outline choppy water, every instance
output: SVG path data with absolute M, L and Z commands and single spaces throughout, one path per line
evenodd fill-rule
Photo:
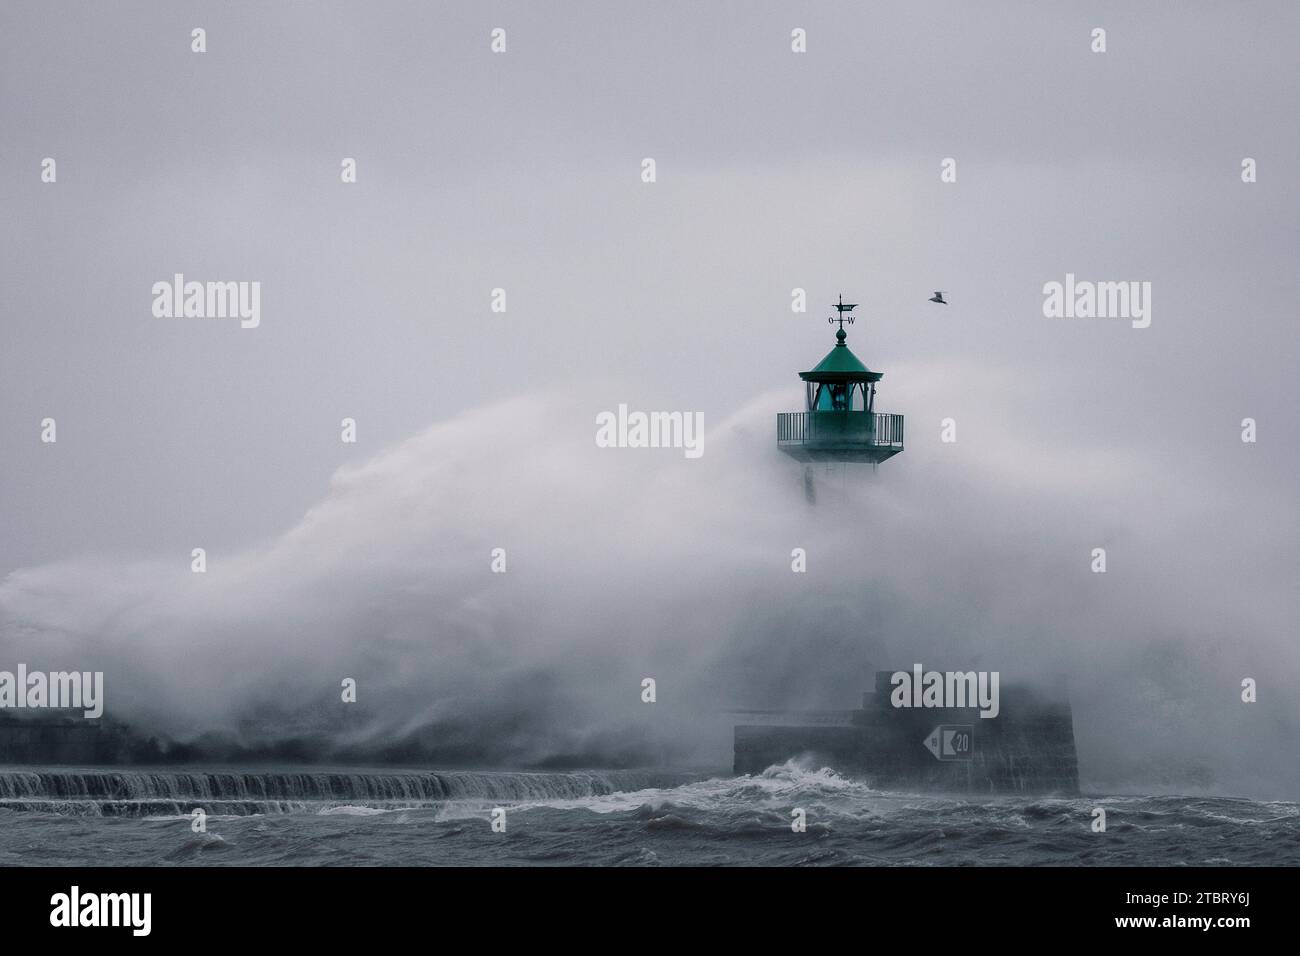
M 0 865 L 556 865 L 956 865 L 1244 865 L 1300 863 L 1300 804 L 1224 798 L 1163 796 L 953 798 L 872 790 L 860 781 L 787 763 L 759 775 L 738 777 L 629 771 L 551 773 L 376 771 L 303 769 L 159 770 L 0 769 Z M 1091 832 L 1092 810 L 1100 805 L 1108 812 L 1106 833 Z M 506 833 L 493 833 L 489 817 L 494 807 L 506 809 Z M 207 833 L 193 833 L 190 812 L 199 806 L 207 813 Z M 806 810 L 807 832 L 791 831 L 792 809 Z

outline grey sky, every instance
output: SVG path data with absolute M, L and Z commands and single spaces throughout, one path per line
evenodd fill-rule
M 502 468 L 525 482 L 550 427 L 561 443 L 593 430 L 594 412 L 617 406 L 703 410 L 707 428 L 781 389 L 790 409 L 802 399 L 796 376 L 833 343 L 824 316 L 837 293 L 862 304 L 849 344 L 884 377 L 879 407 L 908 415 L 909 450 L 870 479 L 900 495 L 899 544 L 936 498 L 959 502 L 969 557 L 1025 503 L 1020 558 L 1047 567 L 1104 539 L 1163 582 L 1156 604 L 1217 585 L 1261 615 L 1238 640 L 1274 649 L 1293 614 L 1296 433 L 1297 184 L 1300 13 L 1294 4 L 624 4 L 75 5 L 5 3 L 0 24 L 0 573 L 95 556 L 187 565 L 192 546 L 221 554 L 276 540 L 326 497 L 337 468 L 360 465 L 429 426 L 504 398 L 567 395 L 525 440 L 504 429 L 481 459 L 465 458 L 464 487 L 509 495 Z M 262 327 L 151 316 L 151 285 L 174 275 L 262 282 Z M 1153 324 L 1043 318 L 1041 286 L 1070 272 L 1083 279 L 1151 281 Z M 962 576 L 953 556 L 918 552 L 908 592 L 928 574 Z M 939 446 L 938 420 L 959 419 L 959 445 Z M 559 526 L 547 542 L 570 553 L 584 544 Z M 338 422 L 356 418 L 361 442 L 340 444 Z M 341 158 L 358 159 L 359 183 L 339 183 Z M 40 444 L 39 421 L 58 419 L 58 445 Z M 1243 446 L 1238 423 L 1258 419 L 1260 443 Z M 790 313 L 791 288 L 808 290 L 809 314 Z M 489 53 L 491 28 L 507 29 L 509 52 Z M 575 500 L 535 502 L 581 521 Z M 492 288 L 508 290 L 508 314 L 489 312 Z M 808 53 L 790 53 L 791 28 L 808 30 Z M 208 53 L 190 53 L 189 31 L 206 28 Z M 942 158 L 958 160 L 958 183 L 939 182 Z M 1089 51 L 1091 28 L 1107 29 L 1108 53 Z M 656 158 L 658 183 L 640 182 L 641 158 Z M 58 160 L 58 183 L 39 181 L 44 156 Z M 1259 182 L 1241 183 L 1240 161 L 1258 160 Z M 950 292 L 947 309 L 925 302 L 935 288 Z M 789 554 L 785 535 L 753 544 Z M 1071 602 L 1043 598 L 1045 621 Z M 487 498 L 465 502 L 474 516 L 492 512 Z M 921 627 L 922 606 L 898 616 Z

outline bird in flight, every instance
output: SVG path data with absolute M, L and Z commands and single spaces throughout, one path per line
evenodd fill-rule
M 945 294 L 941 291 L 936 291 L 932 297 L 928 301 L 940 304 L 948 304 L 943 296 Z

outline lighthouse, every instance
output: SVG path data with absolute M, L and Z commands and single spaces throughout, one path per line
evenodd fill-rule
M 806 411 L 777 413 L 777 442 L 780 450 L 803 463 L 879 463 L 903 451 L 903 415 L 876 412 L 875 406 L 876 388 L 884 373 L 871 371 L 847 346 L 844 326 L 853 324 L 856 305 L 843 303 L 841 295 L 834 307 L 839 315 L 828 319 L 828 323 L 839 325 L 836 344 L 820 363 L 809 371 L 798 373 L 805 384 Z

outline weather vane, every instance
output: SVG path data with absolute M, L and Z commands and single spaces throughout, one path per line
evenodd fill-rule
M 838 303 L 833 306 L 840 314 L 836 317 L 828 317 L 828 323 L 832 324 L 838 322 L 842 331 L 845 323 L 854 324 L 854 318 L 850 313 L 858 304 L 849 304 L 843 303 L 841 293 Z

